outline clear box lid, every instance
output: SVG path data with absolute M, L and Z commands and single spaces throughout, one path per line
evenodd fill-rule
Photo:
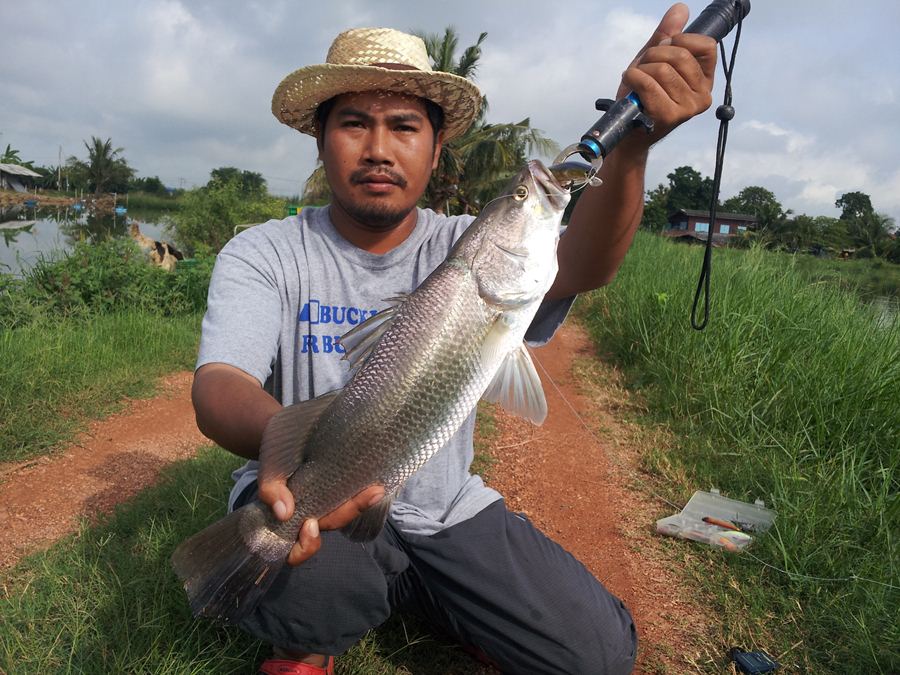
M 657 531 L 663 534 L 701 542 L 733 551 L 739 551 L 752 543 L 753 537 L 768 530 L 774 522 L 776 512 L 765 507 L 763 502 L 749 503 L 724 497 L 716 491 L 696 491 L 680 513 L 658 520 L 656 524 Z

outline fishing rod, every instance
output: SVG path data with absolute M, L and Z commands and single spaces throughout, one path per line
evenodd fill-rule
M 734 109 L 731 105 L 731 78 L 742 21 L 750 12 L 750 0 L 714 0 L 685 28 L 684 33 L 702 34 L 714 38 L 719 44 L 726 76 L 725 103 L 717 108 L 716 115 L 720 121 L 713 194 L 710 205 L 711 228 L 707 235 L 706 250 L 701 274 L 694 300 L 690 324 L 699 331 L 706 326 L 709 316 L 709 277 L 711 265 L 711 248 L 728 123 L 734 116 Z M 640 99 L 634 91 L 619 100 L 597 99 L 595 109 L 604 111 L 604 115 L 584 133 L 579 141 L 568 146 L 555 158 L 549 169 L 562 183 L 571 187 L 577 183 L 599 185 L 598 173 L 604 160 L 622 139 L 635 128 L 642 127 L 649 133 L 653 128 L 653 120 L 644 114 Z M 730 62 L 726 62 L 722 41 L 736 26 L 738 28 Z M 696 311 L 701 291 L 705 291 L 704 316 L 701 322 L 696 322 Z M 587 161 L 587 165 L 568 159 L 577 155 Z M 578 181 L 572 176 L 581 176 Z
M 550 168 L 551 172 L 573 155 L 579 155 L 591 164 L 593 175 L 599 170 L 604 159 L 631 130 L 642 126 L 652 132 L 653 121 L 643 113 L 643 107 L 637 94 L 631 92 L 620 100 L 598 99 L 595 104 L 596 109 L 605 111 L 604 115 L 582 135 L 581 140 L 566 147 L 555 159 Z M 720 42 L 750 11 L 750 0 L 713 0 L 683 32 L 706 35 Z

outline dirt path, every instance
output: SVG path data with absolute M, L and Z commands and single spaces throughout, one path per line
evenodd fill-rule
M 158 397 L 131 402 L 123 412 L 92 424 L 76 443 L 60 453 L 14 464 L 0 464 L 0 570 L 13 565 L 23 556 L 47 546 L 58 538 L 77 530 L 82 517 L 91 519 L 102 513 L 109 513 L 115 505 L 124 501 L 155 480 L 161 468 L 170 463 L 193 455 L 198 446 L 208 442 L 196 428 L 190 399 L 191 372 L 182 372 L 163 378 Z
M 673 570 L 684 562 L 674 557 L 690 555 L 688 547 L 673 547 L 660 539 L 653 528 L 656 519 L 673 511 L 642 489 L 638 460 L 642 438 L 638 428 L 624 421 L 633 406 L 616 370 L 596 359 L 593 346 L 584 331 L 570 322 L 563 327 L 546 347 L 531 352 L 543 381 L 550 414 L 540 428 L 498 410 L 499 439 L 494 442 L 495 463 L 489 472 L 489 484 L 505 495 L 509 508 L 523 511 L 543 530 L 583 562 L 632 612 L 638 629 L 640 646 L 637 673 L 683 673 L 700 671 L 717 657 L 705 652 L 712 642 L 710 613 L 693 598 Z
M 534 352 L 539 372 L 544 368 L 580 416 L 575 415 L 542 371 L 550 411 L 546 422 L 540 429 L 498 411 L 499 436 L 493 443 L 496 462 L 490 472 L 490 484 L 505 494 L 510 508 L 526 512 L 536 524 L 574 554 L 632 610 L 640 635 L 639 673 L 685 673 L 709 662 L 702 645 L 709 644 L 706 614 L 682 587 L 672 570 L 678 563 L 651 529 L 662 508 L 634 484 L 639 449 L 636 430 L 623 421 L 628 395 L 619 385 L 615 371 L 593 359 L 592 347 L 582 329 L 568 324 L 548 346 Z M 95 423 L 77 443 L 60 454 L 14 465 L 0 465 L 0 569 L 8 567 L 24 556 L 77 529 L 80 520 L 105 513 L 155 480 L 165 464 L 190 456 L 205 440 L 195 426 L 189 394 L 191 374 L 179 373 L 164 379 L 161 394 L 153 399 L 132 402 L 122 413 Z

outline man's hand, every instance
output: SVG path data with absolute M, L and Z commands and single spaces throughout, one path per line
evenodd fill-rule
M 687 23 L 689 11 L 686 5 L 679 3 L 669 9 L 652 35 L 624 73 L 617 95 L 618 100 L 633 91 L 639 96 L 645 112 L 654 122 L 654 130 L 650 135 L 634 132 L 634 136 L 643 138 L 648 146 L 658 141 L 680 124 L 709 108 L 712 101 L 711 93 L 716 66 L 717 42 L 705 35 L 681 33 Z
M 319 519 L 308 518 L 302 525 L 298 535 L 298 540 L 291 549 L 287 561 L 291 565 L 298 565 L 313 556 L 321 546 L 320 530 L 340 529 L 348 524 L 368 508 L 381 501 L 385 494 L 383 486 L 372 485 L 366 488 L 325 516 Z M 260 482 L 258 496 L 261 501 L 270 507 L 274 515 L 281 521 L 289 520 L 294 511 L 294 499 L 283 478 L 274 478 L 264 482 Z
M 633 90 L 639 97 L 645 112 L 655 123 L 651 135 L 637 129 L 628 134 L 604 161 L 599 175 L 604 184 L 584 190 L 574 210 L 565 236 L 561 238 L 558 249 L 559 272 L 546 298 L 557 299 L 600 287 L 614 279 L 641 220 L 644 200 L 644 175 L 650 146 L 685 121 L 707 109 L 711 103 L 711 92 L 716 62 L 717 42 L 708 36 L 681 33 L 688 20 L 688 8 L 680 2 L 669 9 L 652 35 L 623 75 L 616 99 L 621 99 Z

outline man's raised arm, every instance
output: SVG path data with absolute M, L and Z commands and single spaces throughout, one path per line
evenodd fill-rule
M 680 3 L 670 8 L 651 37 L 623 75 L 617 98 L 621 98 L 633 91 L 638 94 L 645 112 L 654 122 L 654 131 L 649 134 L 636 130 L 625 138 L 606 159 L 599 174 L 603 181 L 601 187 L 587 187 L 578 202 L 558 248 L 559 274 L 547 295 L 548 299 L 563 298 L 607 284 L 613 280 L 623 260 L 642 217 L 644 200 L 644 175 L 650 146 L 683 122 L 701 113 L 710 106 L 717 47 L 715 40 L 707 36 L 681 33 L 688 21 L 688 8 Z

